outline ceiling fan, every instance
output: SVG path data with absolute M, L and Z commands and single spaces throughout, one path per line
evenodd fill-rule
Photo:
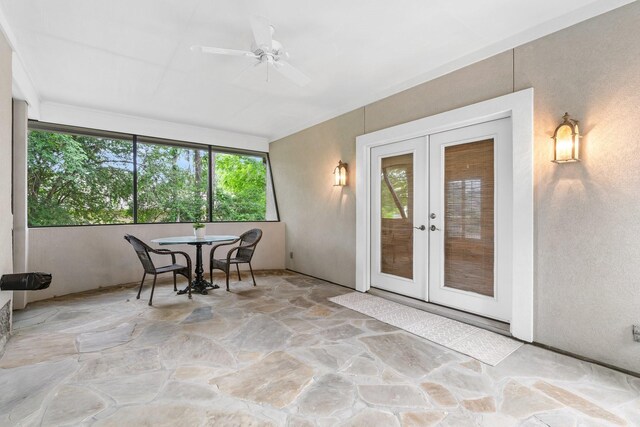
M 273 39 L 275 29 L 265 18 L 251 17 L 251 25 L 254 41 L 250 51 L 204 46 L 192 46 L 191 50 L 209 54 L 233 56 L 244 56 L 257 60 L 256 66 L 266 65 L 268 79 L 269 68 L 273 68 L 285 77 L 301 87 L 305 86 L 312 80 L 285 60 L 289 58 L 289 54 L 284 49 L 281 43 Z

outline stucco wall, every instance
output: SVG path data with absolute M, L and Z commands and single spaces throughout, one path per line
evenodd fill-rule
M 12 51 L 4 36 L 0 32 L 0 159 L 3 159 L 3 166 L 0 170 L 0 274 L 13 273 L 12 248 L 12 235 L 13 219 L 11 210 L 12 184 L 10 161 L 12 154 L 11 134 L 12 110 Z M 12 292 L 0 292 L 0 308 L 11 300 Z
M 355 137 L 364 131 L 364 109 L 359 109 L 294 135 L 270 146 L 270 154 L 277 197 L 282 220 L 286 226 L 286 266 L 291 269 L 349 286 L 355 286 L 355 169 Z M 333 187 L 333 171 L 340 160 L 348 164 L 348 177 L 351 185 L 344 187 Z
M 28 105 L 25 100 L 13 100 L 13 130 L 12 134 L 13 140 L 13 252 L 13 272 L 20 273 L 27 271 L 27 257 L 28 253 L 27 238 L 28 233 L 27 220 L 27 127 Z M 26 305 L 27 291 L 13 291 L 13 309 L 23 309 Z
M 142 277 L 142 267 L 132 247 L 122 238 L 126 234 L 132 234 L 155 247 L 160 247 L 149 242 L 153 238 L 181 235 L 191 235 L 193 231 L 190 224 L 156 224 L 154 225 L 140 225 L 34 228 L 29 230 L 28 241 L 29 249 L 28 270 L 47 272 L 53 274 L 53 281 L 49 289 L 27 293 L 29 302 L 86 290 L 95 289 L 99 287 L 139 281 Z M 284 224 L 277 222 L 263 222 L 261 223 L 229 223 L 207 224 L 206 234 L 238 235 L 252 228 L 260 228 L 263 232 L 263 237 L 256 250 L 252 264 L 253 269 L 284 269 Z M 176 245 L 163 247 L 188 252 L 195 268 L 195 247 Z M 203 246 L 204 271 L 208 273 L 210 246 Z M 241 265 L 241 269 L 249 267 Z
M 355 282 L 354 235 L 355 226 L 355 197 L 338 198 L 331 192 L 330 169 L 342 152 L 353 153 L 356 135 L 377 130 L 530 87 L 535 90 L 535 266 L 535 341 L 640 373 L 640 344 L 632 342 L 631 325 L 640 322 L 640 262 L 640 223 L 637 219 L 640 206 L 637 190 L 640 179 L 640 155 L 636 154 L 640 137 L 640 3 L 636 2 L 629 5 L 441 77 L 311 128 L 272 143 L 270 149 L 282 217 L 287 225 L 287 248 L 295 247 L 294 260 L 286 259 L 288 267 L 349 286 Z M 558 165 L 549 162 L 552 157 L 550 137 L 565 111 L 580 119 L 585 136 L 582 147 L 583 160 L 580 164 Z M 311 232 L 322 239 L 308 238 L 307 228 L 317 225 L 321 231 Z
M 534 162 L 536 221 L 536 341 L 640 372 L 640 344 L 632 341 L 632 323 L 640 324 L 640 201 L 640 184 L 640 6 L 637 2 L 516 49 L 516 88 L 535 87 L 535 136 Z M 582 163 L 557 166 L 551 162 L 552 150 L 549 138 L 565 111 L 581 120 L 581 129 L 585 136 L 582 141 Z

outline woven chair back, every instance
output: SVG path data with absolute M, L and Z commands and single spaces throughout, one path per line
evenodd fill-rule
M 125 235 L 124 237 L 133 247 L 146 273 L 155 274 L 156 269 L 150 256 L 148 250 L 148 246 L 144 242 L 132 235 Z
M 256 247 L 262 236 L 262 231 L 259 229 L 252 229 L 240 235 L 240 246 L 241 248 L 237 251 L 236 258 L 244 262 L 250 262 L 254 253 Z M 244 248 L 241 246 L 250 246 L 251 247 Z

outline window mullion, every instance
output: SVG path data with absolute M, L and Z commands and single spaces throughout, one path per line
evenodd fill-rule
M 213 152 L 212 150 L 212 146 L 208 146 L 208 208 L 209 206 L 208 213 L 208 221 L 213 223 L 213 173 L 212 164 L 213 166 L 212 157 Z
M 138 223 L 137 212 L 137 207 L 138 203 L 137 196 L 137 185 L 138 187 L 137 176 L 137 135 L 133 135 L 133 145 L 132 143 L 133 149 L 133 223 L 136 224 Z

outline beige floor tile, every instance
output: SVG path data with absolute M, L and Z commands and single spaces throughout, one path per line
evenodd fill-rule
M 282 426 L 317 427 L 342 425 L 365 426 L 508 426 L 636 424 L 640 423 L 640 379 L 531 346 L 524 345 L 495 368 L 327 300 L 334 296 L 350 301 L 352 290 L 289 272 L 257 272 L 255 289 L 248 280 L 231 282 L 231 293 L 221 289 L 189 299 L 174 294 L 172 284 L 157 286 L 153 307 L 147 306 L 145 296 L 135 301 L 136 287 L 120 286 L 38 302 L 14 313 L 14 333 L 0 362 L 0 425 L 121 425 Z M 412 324 L 421 314 L 413 309 L 390 309 L 393 305 L 377 305 L 370 312 L 381 312 L 387 321 L 404 326 Z

